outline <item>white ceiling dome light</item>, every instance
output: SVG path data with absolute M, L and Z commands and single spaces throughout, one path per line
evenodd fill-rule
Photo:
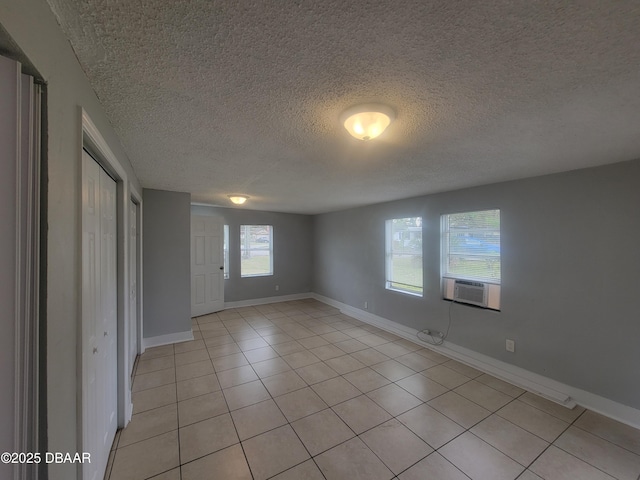
M 238 194 L 231 194 L 233 195 L 228 195 L 228 197 L 232 203 L 236 204 L 237 205 L 241 205 L 245 203 L 249 197 L 250 196 Z
M 377 137 L 383 133 L 384 131 L 395 118 L 395 112 L 388 106 L 381 104 L 363 104 L 351 107 L 344 111 L 340 117 L 341 122 L 349 133 L 354 137 L 360 140 L 366 141 Z

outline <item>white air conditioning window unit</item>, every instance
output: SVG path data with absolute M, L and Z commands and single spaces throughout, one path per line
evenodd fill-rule
M 455 279 L 454 288 L 453 300 L 457 302 L 470 304 L 486 308 L 488 305 L 488 285 L 484 283 L 480 282 Z

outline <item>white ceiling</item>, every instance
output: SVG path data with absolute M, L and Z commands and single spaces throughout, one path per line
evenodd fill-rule
M 465 187 L 640 158 L 640 2 L 634 0 L 533 1 L 529 0 L 297 0 L 293 1 L 225 0 L 48 0 L 121 140 L 143 187 L 190 192 L 194 201 L 228 206 L 227 193 L 245 193 L 253 198 L 242 208 L 301 213 L 316 213 Z M 382 102 L 394 108 L 398 117 L 381 138 L 365 143 L 351 138 L 337 121 L 343 109 L 362 102 Z

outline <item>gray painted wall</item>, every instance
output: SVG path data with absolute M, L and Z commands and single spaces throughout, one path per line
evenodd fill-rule
M 225 280 L 225 301 L 229 302 L 309 292 L 311 288 L 312 266 L 312 216 L 259 211 L 243 209 L 193 205 L 190 212 L 200 215 L 218 215 L 224 219 L 225 224 L 229 225 L 229 279 Z M 273 260 L 274 276 L 240 278 L 240 225 L 273 225 Z M 279 285 L 279 291 L 275 290 L 275 285 Z
M 606 166 L 414 198 L 315 216 L 314 292 L 361 309 L 368 300 L 369 312 L 417 329 L 446 327 L 450 303 L 441 299 L 440 276 L 440 214 L 496 208 L 501 209 L 502 267 L 502 312 L 496 312 L 455 304 L 452 309 L 450 342 L 636 408 L 640 408 L 640 365 L 638 300 L 640 269 L 640 160 Z M 385 219 L 422 215 L 424 228 L 424 297 L 420 299 L 384 289 Z M 505 338 L 516 340 L 516 353 L 505 351 Z
M 143 274 L 144 338 L 183 332 L 191 330 L 190 255 L 190 194 L 186 193 L 144 189 L 143 194 L 144 213 L 143 218 Z
M 130 180 L 136 188 L 141 189 L 127 157 L 98 100 L 48 5 L 45 0 L 0 0 L 0 22 L 47 82 L 48 139 L 43 148 L 47 156 L 48 197 L 47 201 L 48 228 L 47 232 L 48 286 L 46 305 L 47 327 L 48 451 L 71 452 L 78 451 L 77 399 L 77 345 L 79 318 L 78 310 L 80 290 L 80 203 L 81 199 L 80 170 L 81 121 L 79 107 L 85 109 L 126 171 Z M 75 478 L 77 466 L 70 464 L 50 464 L 48 477 L 53 480 Z

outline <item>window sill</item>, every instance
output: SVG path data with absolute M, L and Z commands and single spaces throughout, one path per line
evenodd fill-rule
M 424 294 L 423 293 L 411 292 L 394 288 L 390 287 L 386 287 L 386 291 L 387 290 L 407 295 L 414 297 L 423 298 Z

